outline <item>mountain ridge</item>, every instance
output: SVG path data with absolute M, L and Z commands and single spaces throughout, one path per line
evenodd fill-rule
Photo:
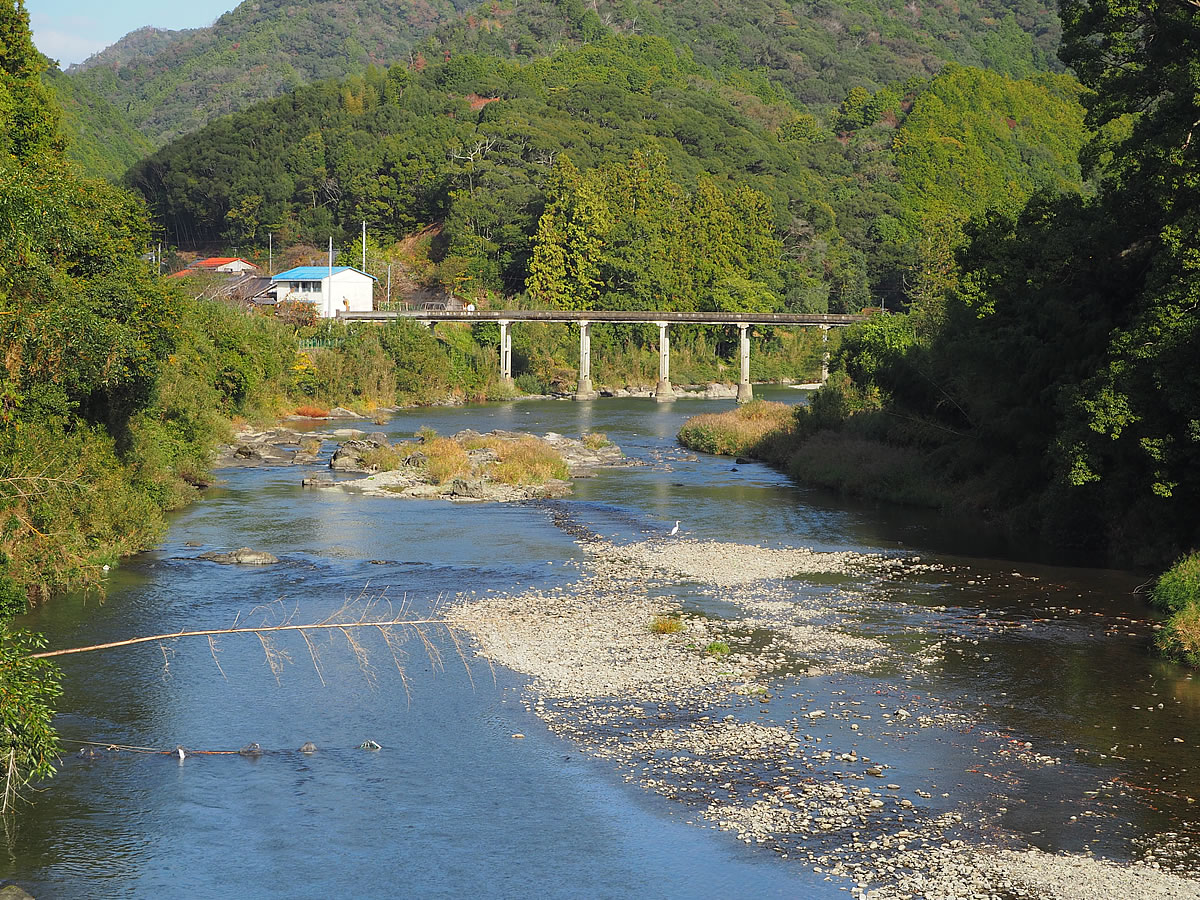
M 370 67 L 414 60 L 420 50 L 432 55 L 468 51 L 526 60 L 546 55 L 558 46 L 586 43 L 605 33 L 656 35 L 686 48 L 708 68 L 743 69 L 789 93 L 796 104 L 817 108 L 835 107 L 853 85 L 873 90 L 889 83 L 934 74 L 947 62 L 961 62 L 1020 77 L 1062 67 L 1053 56 L 1060 31 L 1057 14 L 1038 0 L 870 0 L 751 0 L 732 9 L 714 0 L 590 0 L 495 0 L 478 6 L 462 0 L 299 0 L 246 0 L 205 28 L 174 31 L 150 28 L 136 30 L 66 73 L 120 110 L 156 147 L 222 116 L 317 80 L 362 74 Z

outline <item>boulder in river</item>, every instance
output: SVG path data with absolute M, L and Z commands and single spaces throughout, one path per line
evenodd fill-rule
M 354 439 L 343 442 L 336 450 L 330 460 L 329 467 L 335 470 L 364 472 L 369 471 L 363 462 L 363 456 L 366 451 L 381 448 L 381 444 L 373 440 L 364 440 Z
M 274 444 L 266 441 L 251 441 L 239 444 L 233 452 L 234 460 L 242 464 L 252 464 L 266 462 L 290 462 L 293 454 L 280 448 Z
M 279 559 L 273 555 L 264 551 L 257 551 L 247 547 L 243 547 L 229 552 L 223 553 L 212 551 L 202 554 L 199 558 L 223 564 L 242 565 L 268 565 L 278 563 Z
M 736 385 L 713 382 L 706 385 L 703 396 L 707 399 L 736 399 L 738 390 Z

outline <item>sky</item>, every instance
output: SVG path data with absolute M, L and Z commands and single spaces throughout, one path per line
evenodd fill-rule
M 238 0 L 189 0 L 185 3 L 159 0 L 26 0 L 35 44 L 42 53 L 59 62 L 62 69 L 78 62 L 114 43 L 126 34 L 143 26 L 152 26 L 171 29 L 192 28 L 210 25 L 221 15 L 237 5 Z

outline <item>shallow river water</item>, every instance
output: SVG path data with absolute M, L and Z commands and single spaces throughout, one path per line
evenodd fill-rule
M 868 673 L 776 678 L 774 703 L 740 713 L 764 722 L 789 720 L 813 703 L 829 709 L 905 708 L 938 721 L 926 729 L 850 728 L 857 716 L 830 717 L 821 734 L 890 763 L 889 773 L 926 812 L 963 811 L 990 840 L 1132 860 L 1169 845 L 1166 865 L 1196 867 L 1200 817 L 1200 679 L 1152 657 L 1153 618 L 1135 592 L 1142 575 L 1010 561 L 988 540 L 925 515 L 858 505 L 795 485 L 769 468 L 691 454 L 673 439 L 686 416 L 730 407 L 722 401 L 603 400 L 588 403 L 545 401 L 402 412 L 384 428 L 397 440 L 421 427 L 605 433 L 639 464 L 578 481 L 572 498 L 557 504 L 467 504 L 401 500 L 304 489 L 301 468 L 236 469 L 173 520 L 166 543 L 113 571 L 106 600 L 66 597 L 26 618 L 56 649 L 179 630 L 323 620 L 355 597 L 390 603 L 422 618 L 453 595 L 568 585 L 583 555 L 561 515 L 617 544 L 661 534 L 678 519 L 687 538 L 916 557 L 934 568 L 868 583 L 854 628 L 886 642 L 898 660 Z M 430 626 L 431 649 L 410 638 L 399 668 L 376 635 L 362 637 L 368 669 L 340 636 L 318 643 L 316 662 L 302 639 L 282 634 L 267 649 L 253 636 L 189 639 L 66 657 L 58 724 L 67 752 L 57 774 L 9 824 L 1 874 L 41 897 L 461 897 L 844 897 L 847 883 L 700 822 L 695 808 L 657 795 L 552 732 L 522 704 L 522 677 L 487 664 Z M 246 546 L 275 553 L 282 563 L 262 568 L 228 567 L 197 559 L 200 553 Z M 233 751 L 253 741 L 266 751 L 259 758 L 196 751 Z M 103 749 L 111 745 L 156 750 L 187 747 L 190 755 Z M 96 759 L 74 755 L 93 743 L 102 748 Z M 796 402 L 801 392 L 777 390 L 772 397 Z

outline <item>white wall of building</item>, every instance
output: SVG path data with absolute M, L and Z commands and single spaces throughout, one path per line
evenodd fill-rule
M 319 318 L 334 318 L 340 312 L 370 312 L 373 308 L 373 278 L 354 269 L 345 269 L 326 276 L 317 281 L 281 281 L 276 283 L 275 292 L 277 302 L 287 301 L 313 303 Z
M 354 269 L 346 269 L 324 279 L 322 283 L 324 304 L 324 311 L 319 313 L 324 317 L 334 317 L 339 312 L 347 311 L 356 312 L 370 312 L 373 308 L 373 289 L 374 279 Z

